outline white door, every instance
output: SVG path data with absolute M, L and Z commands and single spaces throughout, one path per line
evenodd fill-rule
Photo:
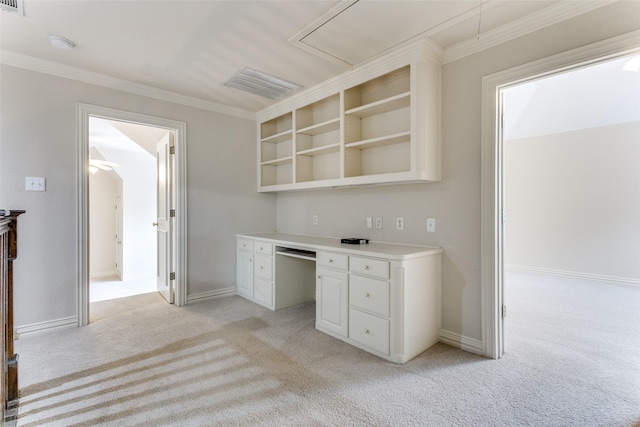
M 172 237 L 173 227 L 171 215 L 170 215 L 173 204 L 172 197 L 172 174 L 173 170 L 170 149 L 173 144 L 173 136 L 170 132 L 157 143 L 157 219 L 155 225 L 157 228 L 157 287 L 158 291 L 169 303 L 173 303 L 173 283 L 171 279 L 172 265 Z
M 118 278 L 122 281 L 123 273 L 122 275 L 123 267 L 122 265 L 123 261 L 122 232 L 122 198 L 119 194 L 115 199 L 115 224 L 116 236 L 115 234 L 116 242 L 116 270 Z
M 335 271 L 322 268 L 317 268 L 316 291 L 316 328 L 322 328 L 342 336 L 348 336 L 348 276 L 346 272 Z

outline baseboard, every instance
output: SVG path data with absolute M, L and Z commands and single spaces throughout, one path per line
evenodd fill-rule
M 552 269 L 519 265 L 511 264 L 507 264 L 505 269 L 517 271 L 521 271 L 545 274 L 567 277 L 598 281 L 621 284 L 628 284 L 638 286 L 640 286 L 640 279 L 628 278 L 612 276 L 601 275 L 579 272 Z
M 30 324 L 16 327 L 16 331 L 15 338 L 18 339 L 22 335 L 26 335 L 43 332 L 48 332 L 59 329 L 70 327 L 78 327 L 78 319 L 75 315 L 71 317 L 63 318 L 54 320 Z
M 237 287 L 230 287 L 221 289 L 188 295 L 187 300 L 187 304 L 204 301 L 205 300 L 215 299 L 225 297 L 237 295 Z
M 119 273 L 115 270 L 112 271 L 105 272 L 91 273 L 90 274 L 90 279 L 102 278 L 109 277 L 117 277 Z
M 440 329 L 440 342 L 460 349 L 465 351 L 479 355 L 482 355 L 482 342 L 478 340 L 450 331 L 444 329 Z

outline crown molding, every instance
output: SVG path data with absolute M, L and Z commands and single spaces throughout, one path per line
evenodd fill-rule
M 618 0 L 601 0 L 599 1 L 562 1 L 504 25 L 480 34 L 480 38 L 464 41 L 445 49 L 443 65 L 463 58 L 506 42 L 583 14 L 613 3 Z
M 112 77 L 104 74 L 92 72 L 78 68 L 9 51 L 0 50 L 0 63 L 7 65 L 42 73 L 70 79 L 159 100 L 178 104 L 244 119 L 255 120 L 257 116 L 254 112 L 213 102 L 160 89 L 150 86 Z

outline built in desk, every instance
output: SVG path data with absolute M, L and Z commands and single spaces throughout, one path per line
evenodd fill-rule
M 360 245 L 343 244 L 335 238 L 269 232 L 237 235 L 237 284 L 238 294 L 270 309 L 276 310 L 312 301 L 316 303 L 316 329 L 387 360 L 397 363 L 404 363 L 438 342 L 440 326 L 440 282 L 441 248 L 376 242 Z

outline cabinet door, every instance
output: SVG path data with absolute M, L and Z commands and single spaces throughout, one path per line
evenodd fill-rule
M 348 273 L 322 268 L 318 268 L 316 282 L 316 327 L 319 329 L 329 331 L 342 336 L 347 337 L 348 333 Z
M 253 299 L 254 288 L 253 253 L 248 252 L 238 251 L 237 260 L 237 289 L 239 294 Z

